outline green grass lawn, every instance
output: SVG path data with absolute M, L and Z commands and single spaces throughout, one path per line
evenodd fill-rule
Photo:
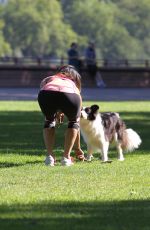
M 0 230 L 18 230 L 43 229 L 80 230 L 84 229 L 89 230 L 150 230 L 150 141 L 149 137 L 150 119 L 150 102 L 96 102 L 100 107 L 101 111 L 114 111 L 119 112 L 126 122 L 128 127 L 135 129 L 142 138 L 142 144 L 139 149 L 131 153 L 125 154 L 125 162 L 118 162 L 116 153 L 114 149 L 110 150 L 109 156 L 113 160 L 112 164 L 102 164 L 96 153 L 93 162 L 77 162 L 71 167 L 64 167 L 60 165 L 60 161 L 63 150 L 64 134 L 66 126 L 66 121 L 61 127 L 57 128 L 56 135 L 56 143 L 55 150 L 58 162 L 55 167 L 45 167 L 44 162 L 46 152 L 42 139 L 43 117 L 36 101 L 25 102 L 1 101 L 0 104 L 0 203 Z M 82 149 L 86 152 L 86 146 L 81 139 Z M 84 102 L 84 105 L 90 105 L 94 102 Z

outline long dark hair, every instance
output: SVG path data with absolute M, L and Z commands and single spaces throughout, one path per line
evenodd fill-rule
M 61 73 L 66 75 L 67 77 L 73 81 L 74 81 L 74 82 L 79 90 L 80 92 L 81 90 L 81 76 L 75 68 L 74 66 L 70 65 L 64 65 L 60 67 L 59 67 L 57 71 L 57 73 Z

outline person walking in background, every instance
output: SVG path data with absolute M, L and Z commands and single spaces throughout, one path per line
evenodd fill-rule
M 103 80 L 97 67 L 96 58 L 95 44 L 93 42 L 89 42 L 88 46 L 85 51 L 85 60 L 88 72 L 91 79 L 95 84 L 96 82 L 97 87 L 104 87 L 106 86 Z
M 67 166 L 71 166 L 73 163 L 70 154 L 73 148 L 73 146 L 76 155 L 79 160 L 84 160 L 84 154 L 80 147 L 80 134 L 79 125 L 82 102 L 82 99 L 80 94 L 81 90 L 81 77 L 74 67 L 69 65 L 66 65 L 59 68 L 56 74 L 48 77 L 42 80 L 40 87 L 40 91 L 38 95 L 38 100 L 41 110 L 45 117 L 43 136 L 44 136 L 44 140 L 47 151 L 47 155 L 45 160 L 45 164 L 50 166 L 54 166 L 56 159 L 55 155 L 53 151 L 55 140 L 55 127 L 57 119 L 60 120 L 65 114 L 68 120 L 68 125 L 65 136 L 64 151 L 62 159 L 60 164 Z
M 95 46 L 93 42 L 89 42 L 88 46 L 85 51 L 85 60 L 87 68 L 89 75 L 93 82 L 94 80 L 95 82 L 95 76 L 97 71 L 96 58 Z
M 77 43 L 73 42 L 70 47 L 70 48 L 67 53 L 68 55 L 68 64 L 73 66 L 79 71 L 80 66 L 80 62 L 79 57 L 78 47 Z

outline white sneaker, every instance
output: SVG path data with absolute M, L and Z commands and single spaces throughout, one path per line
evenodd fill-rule
M 72 158 L 68 158 L 70 159 L 63 157 L 61 161 L 61 164 L 64 166 L 69 166 L 73 165 L 73 163 Z
M 45 161 L 45 165 L 50 166 L 54 166 L 55 160 L 54 162 L 54 158 L 50 155 L 46 157 Z

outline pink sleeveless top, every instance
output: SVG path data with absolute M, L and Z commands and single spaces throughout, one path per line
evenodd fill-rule
M 80 94 L 79 89 L 78 89 L 73 81 L 65 76 L 66 75 L 60 74 L 56 74 L 58 75 L 51 76 L 48 83 L 45 84 L 42 88 L 42 90 L 47 90 L 63 92 L 68 93 L 73 93 Z

